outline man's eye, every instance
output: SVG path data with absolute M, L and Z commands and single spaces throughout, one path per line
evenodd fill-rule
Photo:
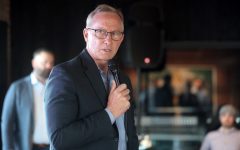
M 121 32 L 113 32 L 114 37 L 115 36 L 117 36 L 121 35 Z
M 102 30 L 98 30 L 98 32 L 102 34 L 106 33 L 106 31 Z

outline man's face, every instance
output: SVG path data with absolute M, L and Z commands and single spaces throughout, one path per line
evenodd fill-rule
M 39 76 L 43 78 L 47 79 L 50 73 L 52 68 L 53 68 L 54 62 L 54 56 L 50 53 L 46 52 L 42 52 L 40 53 L 36 56 L 34 58 L 32 61 L 32 64 L 34 72 Z
M 234 126 L 235 118 L 232 114 L 226 113 L 224 115 L 223 113 L 220 117 L 220 121 L 222 126 L 228 128 L 230 128 Z
M 123 37 L 119 40 L 112 40 L 111 36 L 112 35 L 108 33 L 107 37 L 104 39 L 99 39 L 99 38 L 95 36 L 95 31 L 93 30 L 84 29 L 83 34 L 84 34 L 84 38 L 86 42 L 86 47 L 89 53 L 95 61 L 96 62 L 106 62 L 111 59 L 115 56 L 122 41 L 123 41 Z M 123 32 L 123 24 L 120 18 L 117 14 L 109 12 L 100 12 L 93 17 L 90 24 L 87 28 L 96 29 L 102 29 L 107 31 L 108 32 L 118 31 Z

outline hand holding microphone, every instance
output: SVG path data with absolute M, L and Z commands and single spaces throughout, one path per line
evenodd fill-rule
M 130 101 L 129 103 L 130 97 L 130 90 L 128 89 L 126 84 L 120 84 L 119 79 L 118 72 L 118 68 L 114 61 L 109 61 L 109 69 L 113 75 L 115 82 L 112 82 L 111 85 L 111 89 L 109 94 L 107 107 L 111 112 L 115 118 L 117 118 L 123 114 L 128 110 L 130 106 Z

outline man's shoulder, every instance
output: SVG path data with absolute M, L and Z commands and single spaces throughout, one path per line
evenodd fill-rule
M 220 132 L 219 130 L 215 130 L 210 132 L 205 136 L 209 138 L 214 138 L 219 136 Z
M 53 68 L 50 74 L 49 79 L 51 79 L 55 77 L 56 77 L 73 78 L 78 76 L 82 76 L 81 75 L 84 71 L 85 70 L 83 65 L 82 64 L 80 55 L 77 56 L 69 60 L 59 64 L 53 67 Z
M 60 63 L 55 66 L 54 66 L 53 70 L 60 70 L 58 69 L 63 70 L 69 71 L 72 70 L 76 70 L 76 68 L 79 69 L 83 68 L 82 67 L 81 63 L 81 59 L 79 55 L 77 56 L 76 56 L 73 58 L 67 61 Z
M 11 85 L 18 86 L 20 86 L 29 82 L 30 82 L 30 75 L 28 75 L 26 76 L 21 78 L 13 82 Z
M 31 83 L 30 75 L 26 76 L 14 81 L 14 83 L 13 81 L 8 89 L 8 93 L 9 93 L 20 90 L 24 89 L 30 85 Z
M 240 130 L 236 128 L 234 132 L 236 135 L 240 136 Z
M 217 130 L 212 131 L 207 134 L 207 137 L 212 138 L 217 137 L 223 134 L 219 129 Z M 237 135 L 240 136 L 240 130 L 238 129 L 234 129 L 234 131 L 230 133 L 234 133 L 232 134 L 231 135 L 235 134 L 233 135 Z
M 72 66 L 77 64 L 80 63 L 81 60 L 80 55 L 78 55 L 68 60 L 63 62 L 56 65 L 55 67 L 63 67 Z

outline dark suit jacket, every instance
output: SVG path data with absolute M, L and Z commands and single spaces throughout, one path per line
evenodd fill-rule
M 31 150 L 32 145 L 33 123 L 33 90 L 32 88 L 30 76 L 21 79 L 13 83 L 10 87 L 5 97 L 3 106 L 1 127 L 2 135 L 3 150 Z
M 60 150 L 117 150 L 118 141 L 114 140 L 114 130 L 109 117 L 105 110 L 107 103 L 108 95 L 105 89 L 101 76 L 95 63 L 86 50 L 83 50 L 80 55 L 69 61 L 54 67 L 51 73 L 46 87 L 45 100 L 47 119 L 47 124 L 51 145 L 51 149 Z M 132 106 L 125 114 L 125 125 L 128 138 L 127 145 L 127 150 L 138 150 L 138 140 L 134 123 L 134 112 Z M 130 80 L 120 72 L 120 79 L 122 83 L 126 83 L 130 89 L 132 89 Z

